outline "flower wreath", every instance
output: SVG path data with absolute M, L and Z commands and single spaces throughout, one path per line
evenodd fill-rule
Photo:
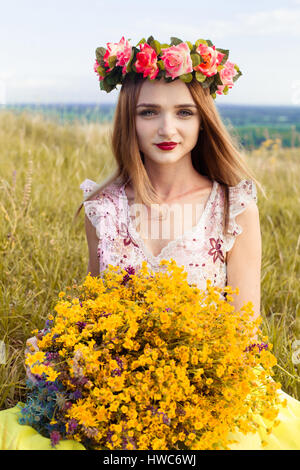
M 210 87 L 210 93 L 215 100 L 217 94 L 225 96 L 242 73 L 235 63 L 228 61 L 229 50 L 216 49 L 210 40 L 199 39 L 193 44 L 188 41 L 184 42 L 176 37 L 171 37 L 171 44 L 162 44 L 151 36 L 146 40 L 142 38 L 136 46 L 132 46 L 123 36 L 118 43 L 107 43 L 107 49 L 99 46 L 96 50 L 96 59 L 93 70 L 99 75 L 100 88 L 108 93 L 124 82 L 125 75 L 129 75 L 133 79 L 134 75 L 139 74 L 150 80 L 163 78 L 168 82 L 178 78 L 185 82 L 190 82 L 194 75 L 204 88 Z

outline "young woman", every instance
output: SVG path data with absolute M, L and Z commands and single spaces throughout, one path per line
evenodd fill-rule
M 88 271 L 94 276 L 100 275 L 109 264 L 138 269 L 145 259 L 152 270 L 164 269 L 159 264 L 162 259 L 175 259 L 178 265 L 184 265 L 189 280 L 202 289 L 206 289 L 206 280 L 211 279 L 214 285 L 238 287 L 240 291 L 233 303 L 238 310 L 247 302 L 252 300 L 255 319 L 260 315 L 261 236 L 256 188 L 259 184 L 241 156 L 240 150 L 224 126 L 215 106 L 210 87 L 204 87 L 195 76 L 189 81 L 175 79 L 165 80 L 167 74 L 150 79 L 155 64 L 145 45 L 139 47 L 144 56 L 136 56 L 137 64 L 131 73 L 125 74 L 116 109 L 112 139 L 112 147 L 117 166 L 116 172 L 101 186 L 88 178 L 80 185 L 86 198 L 76 213 L 84 206 L 86 235 L 89 251 Z M 268 435 L 267 424 L 262 421 L 260 430 L 256 433 L 230 435 L 239 442 L 231 446 L 232 449 L 262 449 L 261 439 L 268 443 L 263 449 L 300 449 L 300 403 L 281 390 L 289 405 L 280 411 L 278 418 L 282 422 Z M 17 407 L 0 413 L 0 440 L 5 448 L 48 448 L 50 441 L 41 437 L 31 428 L 17 424 Z M 61 441 L 58 448 L 83 448 L 73 441 Z M 209 75 L 213 66 L 208 57 L 201 70 Z M 191 73 L 186 56 L 182 72 Z M 168 73 L 172 76 L 172 61 L 163 63 L 169 65 Z M 117 55 L 121 67 L 124 55 Z M 144 65 L 143 75 L 137 71 Z M 28 438 L 24 433 L 23 428 L 27 428 Z M 188 49 L 181 47 L 180 54 Z

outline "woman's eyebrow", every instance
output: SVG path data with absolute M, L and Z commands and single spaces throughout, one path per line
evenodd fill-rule
M 136 106 L 137 108 L 142 106 L 146 107 L 159 108 L 162 106 L 155 104 L 146 103 L 142 103 Z M 173 106 L 176 108 L 185 107 L 193 107 L 197 108 L 198 107 L 194 104 L 189 103 L 185 104 L 182 104 Z

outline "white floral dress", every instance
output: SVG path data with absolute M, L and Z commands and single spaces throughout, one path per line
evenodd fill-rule
M 199 289 L 206 289 L 206 280 L 211 278 L 213 285 L 224 287 L 227 283 L 226 253 L 231 249 L 237 236 L 242 232 L 242 227 L 236 223 L 236 216 L 245 210 L 251 202 L 257 203 L 257 193 L 255 183 L 251 180 L 243 180 L 237 185 L 229 188 L 229 230 L 225 237 L 222 232 L 222 220 L 224 209 L 224 194 L 220 185 L 217 181 L 213 182 L 212 189 L 201 216 L 197 223 L 192 229 L 168 243 L 156 257 L 152 254 L 135 228 L 134 222 L 131 218 L 128 200 L 124 189 L 127 183 L 122 184 L 121 180 L 117 179 L 98 194 L 95 199 L 83 202 L 86 214 L 94 227 L 99 240 L 98 248 L 99 268 L 100 275 L 110 264 L 124 268 L 129 265 L 138 270 L 143 260 L 147 261 L 148 266 L 154 271 L 163 270 L 165 266 L 158 266 L 162 259 L 174 259 L 178 265 L 185 267 L 188 282 L 196 284 Z M 85 199 L 99 186 L 93 181 L 88 178 L 80 184 Z

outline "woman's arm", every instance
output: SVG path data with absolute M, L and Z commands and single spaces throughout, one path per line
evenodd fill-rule
M 243 229 L 242 233 L 236 237 L 235 241 L 232 248 L 227 254 L 227 284 L 234 288 L 239 287 L 239 294 L 233 296 L 234 299 L 232 304 L 238 311 L 246 302 L 253 301 L 254 319 L 260 316 L 260 302 L 261 292 L 260 288 L 261 278 L 261 252 L 262 248 L 259 215 L 259 211 L 255 202 L 251 202 L 243 212 L 236 217 L 236 221 Z
M 89 252 L 89 258 L 87 274 L 91 271 L 91 276 L 98 276 L 99 274 L 99 260 L 97 256 L 97 252 L 99 241 L 99 239 L 96 234 L 96 230 L 89 219 L 85 213 L 85 229 Z
M 97 251 L 99 240 L 96 234 L 96 229 L 91 223 L 87 216 L 85 214 L 85 227 L 88 246 L 89 252 L 89 259 L 87 275 L 90 271 L 92 276 L 97 276 L 99 273 L 99 262 L 97 256 Z M 37 339 L 35 336 L 27 339 L 26 344 L 25 355 L 38 351 L 39 351 L 37 344 Z M 26 373 L 28 377 L 33 381 L 35 380 L 30 372 L 30 368 L 26 365 Z

